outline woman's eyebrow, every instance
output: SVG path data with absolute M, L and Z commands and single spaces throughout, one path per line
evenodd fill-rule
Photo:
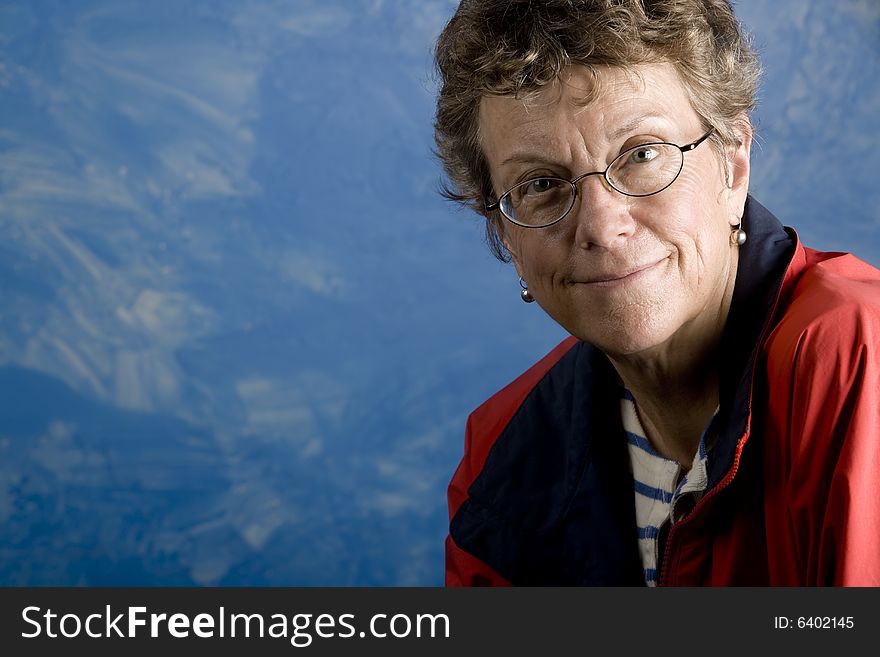
M 545 164 L 553 164 L 553 162 L 540 154 L 525 152 L 515 153 L 501 162 L 500 166 L 503 167 L 509 164 L 515 163 L 522 164 L 534 164 L 538 163 Z
M 610 135 L 610 140 L 615 140 L 629 133 L 635 132 L 643 123 L 653 120 L 669 121 L 665 116 L 658 114 L 647 114 L 638 116 L 614 130 Z

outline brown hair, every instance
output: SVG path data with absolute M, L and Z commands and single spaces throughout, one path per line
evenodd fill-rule
M 582 65 L 594 71 L 596 66 L 626 67 L 648 62 L 670 62 L 675 66 L 689 94 L 693 108 L 707 127 L 715 127 L 713 138 L 718 146 L 737 144 L 737 121 L 753 109 L 761 65 L 738 24 L 728 0 L 463 0 L 439 37 L 435 51 L 435 61 L 440 80 L 435 126 L 437 152 L 449 177 L 442 194 L 472 208 L 487 218 L 487 240 L 494 255 L 503 261 L 510 260 L 501 240 L 497 213 L 484 210 L 493 193 L 487 164 L 478 139 L 478 111 L 482 96 L 529 94 L 556 80 L 567 65 Z

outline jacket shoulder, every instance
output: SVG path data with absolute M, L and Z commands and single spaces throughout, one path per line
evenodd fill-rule
M 561 342 L 536 363 L 506 386 L 494 394 L 471 413 L 469 423 L 496 435 L 509 421 L 523 401 L 531 391 L 541 380 L 574 346 L 577 342 L 577 338 L 569 337 Z M 491 430 L 497 428 L 497 432 Z
M 570 337 L 560 343 L 540 360 L 502 389 L 497 392 L 472 412 L 468 418 L 465 438 L 464 455 L 453 477 L 448 491 L 450 518 L 454 516 L 458 508 L 467 496 L 467 491 L 470 485 L 482 470 L 492 447 L 529 394 L 547 374 L 578 342 L 576 338 Z
M 804 248 L 799 270 L 790 282 L 791 291 L 768 343 L 771 356 L 776 352 L 812 352 L 826 356 L 855 351 L 862 345 L 877 345 L 880 341 L 880 270 L 848 253 L 825 253 Z

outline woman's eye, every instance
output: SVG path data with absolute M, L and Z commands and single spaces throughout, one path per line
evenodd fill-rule
M 527 182 L 524 186 L 524 195 L 537 195 L 545 193 L 553 189 L 558 186 L 559 182 L 553 179 L 547 178 L 539 178 Z
M 643 164 L 651 161 L 657 157 L 659 153 L 655 147 L 651 146 L 641 146 L 635 148 L 628 157 L 628 162 L 635 164 Z

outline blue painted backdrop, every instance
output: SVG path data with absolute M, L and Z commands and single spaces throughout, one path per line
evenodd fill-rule
M 465 414 L 559 340 L 563 333 L 535 308 L 521 304 L 514 272 L 492 260 L 483 246 L 479 221 L 441 201 L 435 190 L 441 173 L 430 152 L 434 86 L 430 64 L 431 43 L 455 7 L 451 0 L 229 0 L 178 2 L 8 0 L 0 4 L 0 584 L 41 585 L 436 585 L 441 583 L 446 484 L 461 454 Z M 753 156 L 753 192 L 814 247 L 849 250 L 880 265 L 880 192 L 878 165 L 880 10 L 875 0 L 741 0 L 737 6 L 764 55 L 767 74 L 757 118 L 761 137 Z

